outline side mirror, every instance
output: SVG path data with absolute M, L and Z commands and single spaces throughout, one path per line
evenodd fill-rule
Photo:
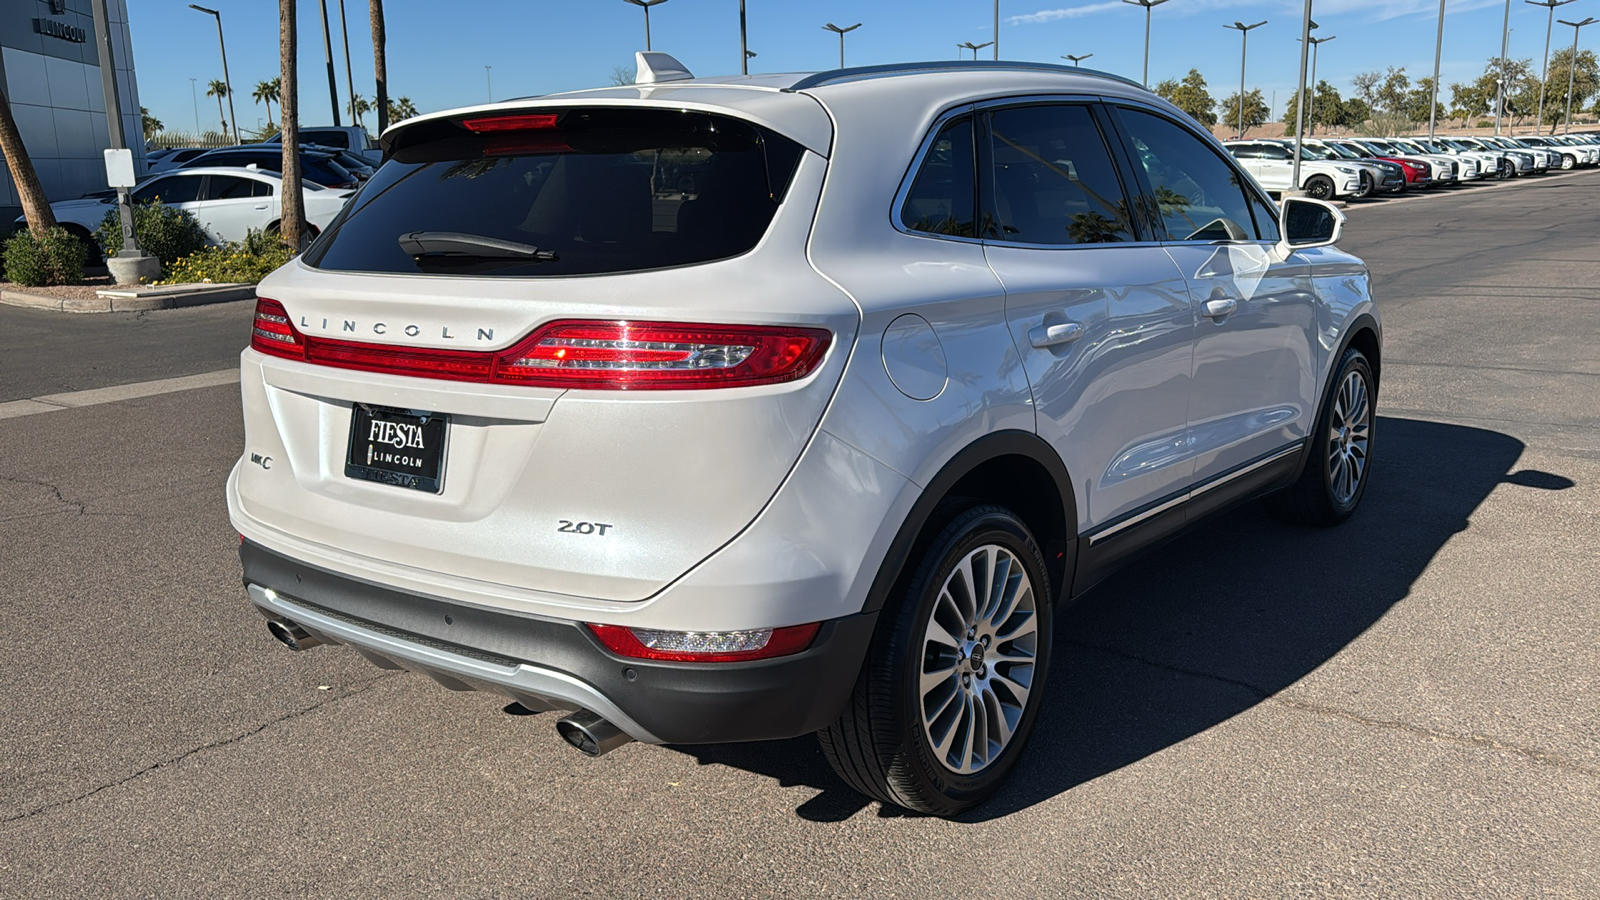
M 1292 197 L 1283 199 L 1281 224 L 1283 236 L 1278 246 L 1285 256 L 1296 250 L 1332 245 L 1339 239 L 1346 216 L 1334 206 L 1326 202 L 1307 198 Z

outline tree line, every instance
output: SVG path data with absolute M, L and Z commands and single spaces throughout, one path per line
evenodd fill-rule
M 1503 113 L 1514 127 L 1538 117 L 1541 87 L 1543 91 L 1543 123 L 1553 129 L 1565 119 L 1570 74 L 1573 114 L 1581 112 L 1588 101 L 1600 94 L 1600 68 L 1593 50 L 1580 50 L 1575 56 L 1569 47 L 1552 54 L 1547 79 L 1540 79 L 1531 60 L 1489 59 L 1483 73 L 1471 82 L 1449 84 L 1448 106 L 1442 91 L 1437 106 L 1433 105 L 1434 86 L 1432 77 L 1411 78 L 1404 67 L 1360 73 L 1352 79 L 1352 94 L 1347 97 L 1326 80 L 1319 80 L 1307 98 L 1306 123 L 1312 133 L 1319 126 L 1392 133 L 1429 120 L 1431 112 L 1439 121 L 1471 122 L 1494 117 L 1497 84 L 1502 76 L 1506 84 Z M 1192 68 L 1184 78 L 1161 81 L 1153 90 L 1204 126 L 1235 126 L 1242 118 L 1245 129 L 1265 125 L 1274 117 L 1259 88 L 1214 99 L 1201 72 Z M 1293 133 L 1300 115 L 1298 90 L 1291 95 L 1279 120 Z M 1600 102 L 1592 110 L 1600 115 Z

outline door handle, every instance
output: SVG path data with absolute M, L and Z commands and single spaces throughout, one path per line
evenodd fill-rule
M 1028 333 L 1030 341 L 1033 347 L 1041 349 L 1066 344 L 1077 341 L 1085 335 L 1086 331 L 1083 325 L 1073 322 L 1051 325 L 1042 325 L 1032 328 Z
M 255 205 L 253 209 L 260 210 L 265 210 L 269 208 L 268 204 Z
M 1213 320 L 1224 318 L 1236 311 L 1239 302 L 1232 298 L 1219 298 L 1205 301 L 1202 306 L 1202 315 Z

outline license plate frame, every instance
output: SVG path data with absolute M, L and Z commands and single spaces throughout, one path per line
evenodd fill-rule
M 442 493 L 450 430 L 450 416 L 427 411 L 404 409 L 373 404 L 353 403 L 351 409 L 351 419 L 344 470 L 345 477 L 434 494 Z

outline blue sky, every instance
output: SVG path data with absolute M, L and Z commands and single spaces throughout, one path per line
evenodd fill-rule
M 408 95 L 422 112 L 482 102 L 488 97 L 485 64 L 497 99 L 601 85 L 644 44 L 643 13 L 623 0 L 387 0 L 386 11 L 390 95 Z M 958 43 L 992 40 L 992 0 L 747 0 L 752 72 L 812 71 L 837 65 L 838 39 L 821 25 L 864 23 L 846 38 L 850 65 L 956 58 Z M 1172 0 L 1154 8 L 1150 68 L 1151 83 L 1198 68 L 1219 100 L 1238 87 L 1239 34 L 1221 27 L 1236 20 L 1269 22 L 1250 34 L 1248 87 L 1260 87 L 1280 112 L 1295 84 L 1301 4 L 1290 0 Z M 222 75 L 212 18 L 188 9 L 187 0 L 129 0 L 140 94 L 144 105 L 171 128 L 195 127 L 189 78 L 198 79 L 200 126 L 215 127 L 216 103 L 204 96 L 205 84 Z M 1001 55 L 1007 59 L 1059 62 L 1061 54 L 1095 54 L 1084 65 L 1140 78 L 1144 9 L 1113 0 L 1001 0 Z M 1350 77 L 1363 71 L 1403 65 L 1414 79 L 1431 73 L 1438 5 L 1434 0 L 1318 0 L 1313 11 L 1321 36 L 1338 36 L 1321 47 L 1318 75 L 1348 94 Z M 738 72 L 738 0 L 667 0 L 651 10 L 653 48 L 672 53 L 702 76 Z M 238 116 L 247 128 L 266 115 L 248 96 L 252 85 L 277 74 L 279 5 L 273 0 L 209 0 L 223 15 Z M 1498 51 L 1504 4 L 1495 0 L 1448 0 L 1442 82 L 1471 80 Z M 330 117 L 318 0 L 298 0 L 302 124 L 321 124 Z M 346 0 L 356 90 L 369 98 L 374 93 L 367 0 Z M 1513 0 L 1510 56 L 1539 60 L 1544 48 L 1546 10 Z M 336 0 L 329 5 L 340 94 L 347 92 Z M 1600 14 L 1600 0 L 1581 0 L 1558 11 L 1566 18 Z M 1555 47 L 1571 41 L 1571 31 L 1557 24 Z

